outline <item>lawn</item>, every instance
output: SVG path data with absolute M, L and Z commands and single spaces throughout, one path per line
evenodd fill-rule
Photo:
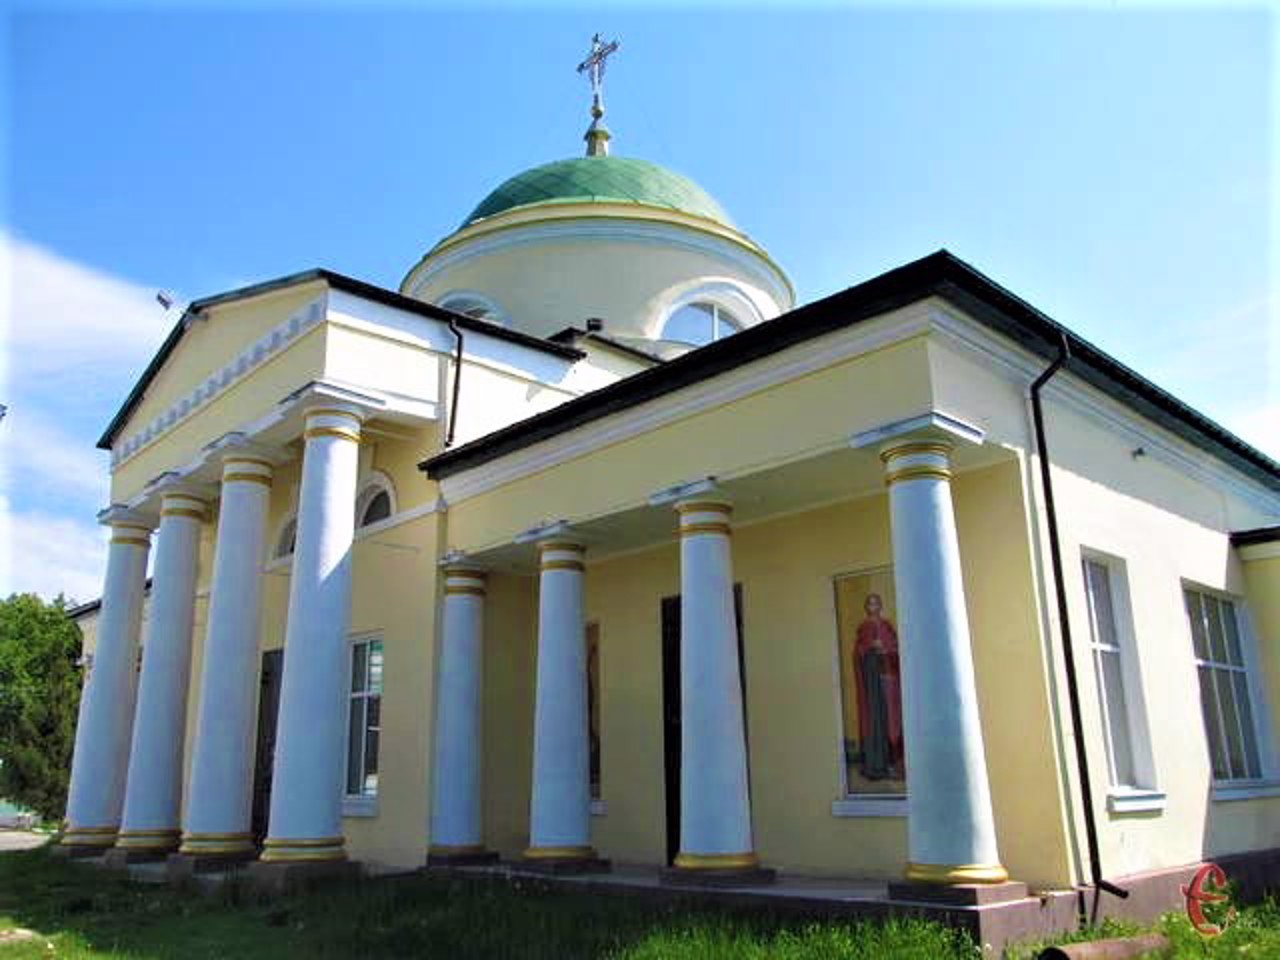
M 966 937 L 922 921 L 805 923 L 787 922 L 779 918 L 646 905 L 627 900 L 457 883 L 420 876 L 364 881 L 322 889 L 307 896 L 258 902 L 233 886 L 211 897 L 179 893 L 166 887 L 136 885 L 93 867 L 52 860 L 44 850 L 0 854 L 0 959 L 36 958 L 322 958 L 345 957 L 552 958 L 605 957 L 620 960 L 690 960 L 708 958 L 812 960 L 900 957 L 923 960 L 973 960 L 979 954 Z M 1243 911 L 1233 927 L 1215 943 L 1204 945 L 1182 920 L 1170 919 L 1165 926 L 1179 944 L 1174 957 L 1280 957 L 1280 909 L 1273 905 Z M 18 927 L 36 932 L 35 938 L 5 943 L 5 931 Z

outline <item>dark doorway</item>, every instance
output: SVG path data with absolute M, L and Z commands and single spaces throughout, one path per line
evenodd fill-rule
M 661 606 L 665 793 L 667 864 L 672 864 L 679 851 L 681 787 L 680 779 L 682 722 L 680 649 L 681 633 L 680 595 L 662 598 Z M 745 736 L 747 714 L 742 613 L 742 584 L 734 584 L 734 603 L 737 637 L 740 682 L 742 691 Z
M 251 829 L 255 843 L 261 845 L 267 834 L 273 767 L 282 676 L 283 649 L 263 651 L 262 658 L 258 712 L 257 737 L 251 819 Z

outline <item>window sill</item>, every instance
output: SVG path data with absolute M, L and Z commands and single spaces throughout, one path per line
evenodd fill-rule
M 1214 783 L 1211 788 L 1211 800 L 1217 802 L 1223 802 L 1280 796 L 1280 780 L 1274 779 L 1260 779 L 1248 781 L 1222 781 Z
M 907 796 L 902 794 L 887 794 L 881 795 L 865 794 L 843 798 L 832 801 L 831 816 L 838 818 L 878 817 L 907 817 Z
M 378 796 L 344 796 L 342 803 L 342 817 L 358 817 L 369 818 L 378 816 Z
M 1117 788 L 1108 792 L 1107 801 L 1108 810 L 1114 814 L 1125 814 L 1163 812 L 1167 804 L 1167 794 L 1161 791 L 1137 788 Z
M 607 815 L 607 805 L 605 801 L 601 799 L 593 799 L 590 803 L 590 812 L 591 816 L 602 817 Z

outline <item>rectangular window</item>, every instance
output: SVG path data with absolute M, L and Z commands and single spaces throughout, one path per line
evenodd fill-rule
M 352 664 L 349 700 L 349 721 L 346 788 L 347 796 L 376 796 L 378 784 L 378 762 L 380 727 L 380 712 L 383 676 L 383 652 L 381 640 L 364 640 L 352 644 Z
M 1130 706 L 1126 691 L 1120 616 L 1113 577 L 1116 573 L 1105 561 L 1087 556 L 1083 561 L 1083 567 L 1091 634 L 1091 647 L 1106 742 L 1111 785 L 1122 787 L 1138 787 L 1130 715 Z
M 1214 780 L 1261 779 L 1261 765 L 1249 689 L 1249 678 L 1243 654 L 1237 612 L 1231 600 L 1197 589 L 1185 587 L 1184 595 L 1198 671 L 1202 711 Z

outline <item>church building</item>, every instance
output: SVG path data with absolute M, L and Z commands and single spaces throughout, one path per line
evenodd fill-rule
M 101 437 L 111 465 L 110 546 L 102 600 L 79 611 L 88 660 L 62 846 L 68 854 L 168 860 L 170 870 L 296 871 L 352 862 L 372 871 L 511 862 L 547 872 L 649 870 L 660 884 L 783 885 L 790 876 L 878 881 L 898 898 L 992 897 L 1037 904 L 1036 892 L 1118 889 L 1167 909 L 1198 864 L 1216 860 L 1235 877 L 1280 877 L 1280 466 L 945 250 L 802 306 L 783 268 L 700 186 L 668 168 L 612 154 L 597 87 L 584 155 L 531 167 L 497 186 L 412 266 L 395 292 L 319 268 L 202 299 L 189 305 Z

